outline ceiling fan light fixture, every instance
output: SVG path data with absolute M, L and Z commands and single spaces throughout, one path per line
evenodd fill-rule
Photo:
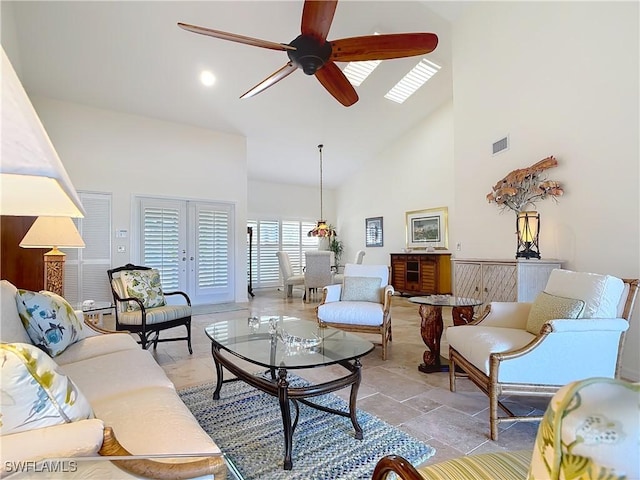
M 441 66 L 424 58 L 409 72 L 390 90 L 385 94 L 385 98 L 401 104 L 421 87 L 441 69 Z

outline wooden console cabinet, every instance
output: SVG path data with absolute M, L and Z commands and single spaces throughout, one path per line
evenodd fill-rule
M 401 294 L 416 295 L 451 294 L 451 253 L 409 253 L 391 253 L 391 279 L 394 289 Z
M 453 259 L 454 295 L 461 297 L 467 297 L 481 300 L 484 306 L 492 301 L 505 302 L 533 302 L 537 296 L 545 287 L 551 271 L 556 268 L 562 268 L 562 261 L 558 260 L 535 259 L 501 260 L 479 259 Z

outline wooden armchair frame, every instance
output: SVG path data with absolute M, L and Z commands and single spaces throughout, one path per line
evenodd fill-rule
M 455 392 L 456 388 L 456 378 L 463 377 L 470 379 L 477 386 L 489 397 L 490 433 L 492 440 L 498 440 L 498 423 L 503 422 L 526 421 L 539 421 L 543 416 L 520 416 L 516 415 L 498 399 L 501 395 L 552 396 L 563 385 L 553 385 L 518 383 L 508 383 L 499 381 L 498 376 L 501 362 L 520 357 L 534 351 L 548 336 L 554 332 L 553 327 L 548 323 L 543 326 L 541 331 L 530 343 L 523 347 L 515 350 L 490 354 L 489 361 L 489 372 L 488 376 L 452 347 L 449 348 L 449 358 L 450 366 L 449 371 L 450 391 Z M 638 291 L 639 279 L 623 279 L 624 283 L 630 285 L 622 316 L 628 323 L 631 317 Z M 619 378 L 619 373 L 624 342 L 625 332 L 622 332 L 619 343 L 615 372 L 615 377 Z M 488 306 L 481 318 L 468 325 L 479 325 L 490 312 L 490 306 Z M 506 413 L 506 417 L 498 417 L 498 407 Z
M 147 323 L 147 313 L 155 309 L 146 308 L 138 298 L 130 297 L 121 297 L 114 286 L 114 275 L 122 271 L 141 270 L 151 270 L 151 267 L 139 266 L 129 264 L 113 269 L 107 271 L 114 300 L 115 308 L 116 331 L 126 331 L 137 334 L 141 340 L 139 342 L 144 350 L 151 342 L 156 349 L 158 342 L 187 341 L 189 353 L 192 354 L 191 333 L 191 315 L 170 320 L 154 323 Z M 134 324 L 124 324 L 120 323 L 120 308 L 121 304 L 130 302 L 135 301 L 139 306 L 142 318 L 140 325 Z M 188 333 L 183 337 L 159 338 L 161 331 L 176 327 L 182 326 L 184 325 Z M 172 292 L 163 292 L 163 296 L 182 296 L 190 308 L 191 302 L 189 297 L 185 292 L 177 291 Z

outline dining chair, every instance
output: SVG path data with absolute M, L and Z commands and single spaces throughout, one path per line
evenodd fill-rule
M 332 252 L 328 251 L 307 251 L 305 254 L 306 261 L 305 262 L 304 279 L 305 291 L 305 299 L 308 303 L 314 295 L 321 289 L 326 286 L 332 284 L 333 280 L 333 273 L 331 267 L 331 256 Z

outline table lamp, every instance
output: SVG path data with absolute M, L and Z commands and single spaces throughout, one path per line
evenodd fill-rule
M 45 268 L 44 277 L 44 289 L 64 297 L 64 265 L 66 254 L 58 248 L 84 248 L 85 244 L 70 217 L 46 217 L 42 216 L 37 218 L 20 243 L 20 247 L 27 248 L 53 248 L 44 255 Z

